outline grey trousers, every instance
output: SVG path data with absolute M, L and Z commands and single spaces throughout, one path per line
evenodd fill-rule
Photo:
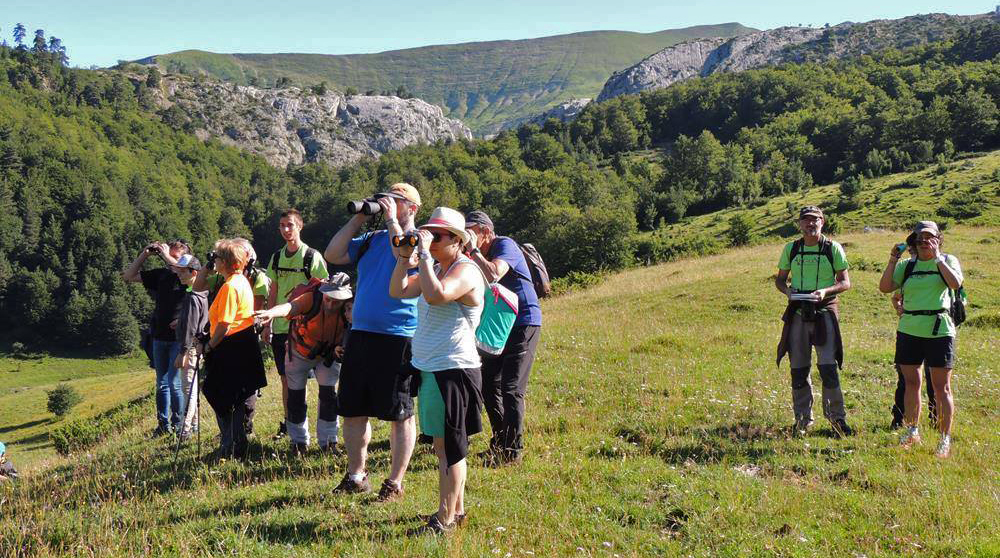
M 812 422 L 813 393 L 809 374 L 811 366 L 813 346 L 810 342 L 810 334 L 814 333 L 815 323 L 804 322 L 798 313 L 793 316 L 789 336 L 789 355 L 791 366 L 792 399 L 794 416 L 797 422 Z M 820 345 L 815 346 L 817 357 L 817 364 L 823 384 L 822 397 L 824 416 L 831 421 L 845 420 L 846 413 L 835 354 L 832 316 L 827 312 L 818 314 L 818 319 L 825 320 L 825 338 Z
M 294 348 L 288 351 L 284 367 L 288 388 L 288 416 L 286 422 L 287 431 L 291 442 L 295 444 L 309 444 L 310 440 L 306 398 L 306 385 L 309 371 L 314 369 L 316 379 L 319 386 L 316 434 L 317 442 L 321 448 L 336 443 L 338 434 L 338 412 L 336 388 L 340 375 L 341 363 L 335 361 L 328 367 L 324 365 L 322 358 L 307 360 L 299 355 Z

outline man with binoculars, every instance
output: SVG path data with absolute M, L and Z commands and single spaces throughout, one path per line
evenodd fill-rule
M 796 435 L 804 435 L 813 423 L 812 413 L 813 395 L 809 377 L 812 357 L 812 346 L 816 347 L 818 368 L 823 384 L 822 397 L 824 414 L 831 423 L 835 437 L 849 436 L 853 433 L 846 421 L 846 414 L 838 371 L 843 361 L 843 348 L 839 325 L 837 295 L 851 287 L 846 256 L 842 245 L 821 235 L 825 220 L 822 210 L 815 206 L 805 206 L 800 210 L 798 224 L 803 237 L 785 246 L 780 258 L 775 283 L 776 288 L 788 297 L 788 304 L 782 318 L 784 323 L 777 353 L 778 365 L 783 357 L 788 352 L 791 368 L 792 398 L 795 418 L 794 431 Z
M 398 499 L 403 493 L 402 480 L 412 454 L 416 439 L 413 398 L 410 394 L 410 342 L 416 329 L 417 315 L 415 298 L 401 299 L 389 297 L 389 287 L 400 242 L 391 240 L 414 230 L 414 218 L 421 204 L 419 193 L 411 184 L 397 183 L 390 187 L 389 191 L 349 205 L 348 210 L 354 214 L 331 240 L 323 256 L 333 265 L 357 265 L 357 285 L 350 338 L 344 351 L 338 394 L 340 416 L 344 417 L 343 435 L 348 457 L 348 471 L 335 491 L 353 493 L 370 491 L 371 487 L 365 467 L 371 432 L 369 416 L 390 422 L 391 469 L 379 492 L 379 501 Z M 379 214 L 384 215 L 386 228 L 356 236 L 365 222 Z

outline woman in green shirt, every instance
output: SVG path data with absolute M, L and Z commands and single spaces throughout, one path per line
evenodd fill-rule
M 950 455 L 950 434 L 954 409 L 950 381 L 955 355 L 955 342 L 956 328 L 949 314 L 952 292 L 962 286 L 963 278 L 959 262 L 954 256 L 941 253 L 941 233 L 934 221 L 921 221 L 915 226 L 906 243 L 917 247 L 917 256 L 913 259 L 900 261 L 901 252 L 898 246 L 893 246 L 887 266 L 880 280 L 879 289 L 885 293 L 902 290 L 904 306 L 897 330 L 895 361 L 900 367 L 906 381 L 904 423 L 905 427 L 900 442 L 906 448 L 920 441 L 917 424 L 920 411 L 921 361 L 928 366 L 937 401 L 938 423 L 941 438 L 936 454 L 942 458 Z

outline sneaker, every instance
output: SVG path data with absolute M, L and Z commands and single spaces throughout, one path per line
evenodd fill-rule
M 920 443 L 920 435 L 917 427 L 915 426 L 904 427 L 904 430 L 900 437 L 900 443 L 904 448 L 908 448 L 913 445 Z
M 839 419 L 832 422 L 832 426 L 834 437 L 839 439 L 845 437 L 851 436 L 855 433 L 846 422 L 847 421 L 843 419 Z
M 803 419 L 797 419 L 793 426 L 793 435 L 797 437 L 801 437 L 807 435 L 809 430 L 814 423 L 812 419 L 801 418 Z
M 936 451 L 935 455 L 939 458 L 946 458 L 950 456 L 950 435 L 942 435 L 942 436 Z
M 399 485 L 390 479 L 386 479 L 381 485 L 377 499 L 380 502 L 389 502 L 398 500 L 402 498 L 404 491 L 401 484 Z
M 346 474 L 338 486 L 334 488 L 334 492 L 341 493 L 349 493 L 353 494 L 360 493 L 366 493 L 371 491 L 371 486 L 367 474 L 365 474 L 361 481 L 355 481 L 350 478 L 350 474 Z
M 436 513 L 429 518 L 425 527 L 425 531 L 429 533 L 439 535 L 448 533 L 454 530 L 456 526 L 456 521 L 449 524 L 442 524 Z
M 287 434 L 287 428 L 286 424 L 283 420 L 279 425 L 277 433 L 273 436 L 272 440 L 277 440 L 283 437 Z

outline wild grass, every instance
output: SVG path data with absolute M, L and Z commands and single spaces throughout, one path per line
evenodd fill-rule
M 258 436 L 249 461 L 216 463 L 204 460 L 215 430 L 204 405 L 202 456 L 186 445 L 174 471 L 169 441 L 144 437 L 153 415 L 91 453 L 0 490 L 0 555 L 200 556 L 205 555 L 275 556 L 453 556 L 993 556 L 1000 553 L 1000 436 L 997 431 L 1000 365 L 996 319 L 1000 266 L 985 239 L 1000 240 L 1000 228 L 955 226 L 946 231 L 947 248 L 964 264 L 972 307 L 969 324 L 960 330 L 954 384 L 957 409 L 953 457 L 943 461 L 932 456 L 937 437 L 925 423 L 923 444 L 904 451 L 887 427 L 896 376 L 892 364 L 895 318 L 886 296 L 877 293 L 878 265 L 851 271 L 854 288 L 842 297 L 842 324 L 847 353 L 842 379 L 854 437 L 837 441 L 821 417 L 814 432 L 804 439 L 792 438 L 788 369 L 773 363 L 783 299 L 771 285 L 781 244 L 773 243 L 611 275 L 598 285 L 546 301 L 543 340 L 529 390 L 526 461 L 518 468 L 488 469 L 472 458 L 467 489 L 469 524 L 445 538 L 414 534 L 419 514 L 432 512 L 437 501 L 435 459 L 424 447 L 417 450 L 406 478 L 406 498 L 400 503 L 376 504 L 370 496 L 343 496 L 330 493 L 344 471 L 344 459 L 312 454 L 301 460 L 287 457 L 285 445 Z M 899 234 L 890 230 L 840 235 L 851 261 L 881 262 Z M 376 426 L 369 470 L 377 484 L 388 471 L 387 427 Z M 258 432 L 269 434 L 277 424 L 280 405 L 272 375 L 257 420 Z M 486 434 L 475 436 L 472 453 L 485 449 Z

